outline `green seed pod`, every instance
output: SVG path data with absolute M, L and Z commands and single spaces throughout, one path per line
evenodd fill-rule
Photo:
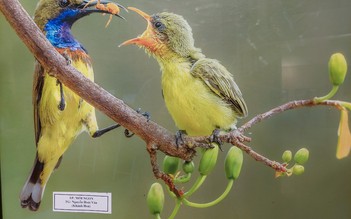
M 243 161 L 243 154 L 242 150 L 234 146 L 232 146 L 228 152 L 225 159 L 225 170 L 227 179 L 237 179 L 240 173 Z
M 191 160 L 190 162 L 185 161 L 182 166 L 183 171 L 188 174 L 188 173 L 192 173 L 194 170 L 194 164 Z
M 300 175 L 304 173 L 304 166 L 297 164 L 295 164 L 292 171 L 294 175 L 295 174 L 296 175 Z
M 163 170 L 166 174 L 170 174 L 174 175 L 177 172 L 179 164 L 179 158 L 166 155 L 164 158 L 163 163 Z
M 337 86 L 341 85 L 344 81 L 347 71 L 347 63 L 345 58 L 343 54 L 339 53 L 334 53 L 330 58 L 328 66 L 329 66 L 329 74 L 330 80 L 333 85 Z
M 147 203 L 149 210 L 152 215 L 160 214 L 162 212 L 164 204 L 164 193 L 161 184 L 157 183 L 153 183 L 151 186 L 149 191 L 147 195 Z
M 218 145 L 213 143 L 214 148 L 205 150 L 200 161 L 199 168 L 199 173 L 202 175 L 208 175 L 213 169 L 216 163 L 219 149 Z
M 307 162 L 309 157 L 309 151 L 305 148 L 301 148 L 301 149 L 297 151 L 294 157 L 294 161 L 299 164 L 301 165 Z
M 287 163 L 291 161 L 292 157 L 292 152 L 289 150 L 287 150 L 283 152 L 282 156 L 282 160 Z

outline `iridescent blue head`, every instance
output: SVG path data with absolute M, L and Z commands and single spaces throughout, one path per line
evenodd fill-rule
M 109 12 L 97 9 L 95 6 L 97 5 L 98 1 L 80 0 L 40 0 L 35 11 L 34 20 L 39 27 L 46 35 L 47 39 L 57 48 L 69 48 L 72 50 L 83 49 L 82 45 L 74 38 L 71 32 L 71 28 L 75 21 L 83 17 L 95 12 L 102 13 L 109 13 Z M 105 5 L 111 1 L 100 0 L 100 3 Z M 120 7 L 124 9 L 123 6 L 116 4 Z

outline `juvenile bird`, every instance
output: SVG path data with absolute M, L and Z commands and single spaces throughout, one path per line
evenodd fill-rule
M 205 57 L 201 50 L 195 47 L 191 28 L 187 22 L 182 16 L 172 13 L 165 12 L 149 15 L 136 8 L 129 7 L 128 9 L 133 10 L 147 20 L 147 28 L 142 35 L 136 38 L 125 41 L 122 45 L 134 44 L 142 47 L 157 60 L 161 68 L 162 74 L 162 92 L 166 106 L 176 125 L 180 129 L 180 133 L 185 133 L 191 136 L 206 136 L 212 134 L 218 134 L 219 129 L 227 131 L 234 128 L 237 122 L 237 118 L 245 117 L 248 113 L 247 107 L 240 90 L 235 82 L 231 73 L 215 59 L 210 59 Z
M 62 159 L 63 154 L 78 135 L 85 130 L 93 137 L 98 137 L 107 132 L 119 126 L 118 124 L 104 129 L 98 130 L 94 108 L 80 97 L 62 84 L 55 78 L 50 76 L 46 69 L 45 69 L 36 61 L 33 86 L 33 94 L 34 116 L 36 149 L 37 149 L 34 165 L 28 178 L 21 192 L 20 197 L 21 205 L 23 208 L 27 207 L 31 210 L 35 211 L 39 208 L 45 187 L 48 180 L 54 169 L 58 168 Z M 107 4 L 111 2 L 107 1 L 68 0 L 39 0 L 35 11 L 34 20 L 46 37 L 57 50 L 60 53 L 67 59 L 68 64 L 71 64 L 86 77 L 93 81 L 94 77 L 91 60 L 83 46 L 75 39 L 71 32 L 71 27 L 75 21 L 94 12 L 110 13 L 93 7 L 99 4 Z

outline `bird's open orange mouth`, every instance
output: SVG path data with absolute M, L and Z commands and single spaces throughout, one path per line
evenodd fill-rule
M 152 51 L 155 46 L 159 43 L 154 30 L 153 29 L 151 21 L 152 21 L 152 17 L 139 9 L 132 7 L 128 7 L 129 10 L 134 11 L 144 18 L 147 22 L 148 23 L 147 26 L 146 30 L 141 35 L 137 37 L 126 41 L 119 45 L 121 46 L 134 44 L 139 46 L 143 46 L 147 48 Z

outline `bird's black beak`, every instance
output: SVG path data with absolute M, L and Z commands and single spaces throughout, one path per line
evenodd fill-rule
M 106 0 L 84 0 L 79 6 L 78 4 L 78 8 L 82 10 L 86 13 L 88 14 L 93 13 L 105 13 L 114 15 L 119 17 L 123 19 L 126 19 L 120 15 L 119 16 L 120 9 L 122 9 L 126 11 L 128 11 L 125 7 L 115 2 L 110 1 Z

